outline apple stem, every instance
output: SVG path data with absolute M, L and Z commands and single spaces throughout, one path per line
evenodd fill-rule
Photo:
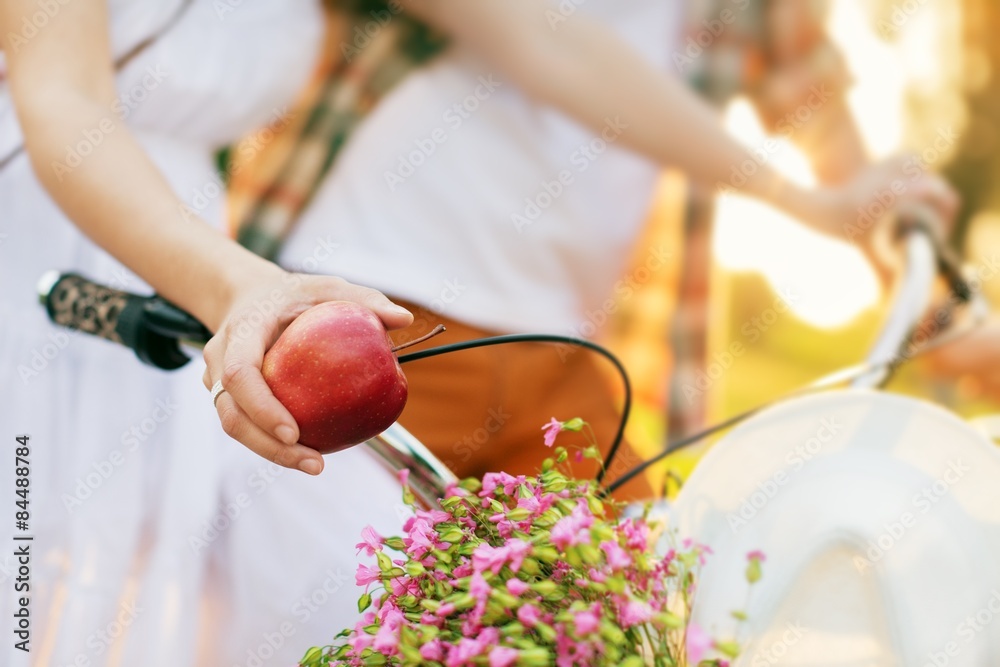
M 438 324 L 432 331 L 421 337 L 401 344 L 392 348 L 391 352 L 395 353 L 401 350 L 417 345 L 438 335 L 446 331 L 446 326 Z

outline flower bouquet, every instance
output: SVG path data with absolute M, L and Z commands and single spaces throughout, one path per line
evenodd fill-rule
M 642 665 L 722 667 L 739 654 L 739 645 L 731 639 L 713 639 L 689 620 L 699 570 L 710 549 L 684 540 L 661 556 L 652 547 L 665 537 L 673 543 L 672 534 L 646 511 L 642 516 L 623 518 L 624 505 L 605 497 L 594 481 L 574 479 L 569 470 L 570 451 L 560 446 L 535 477 L 488 473 L 481 481 L 469 479 L 449 488 L 438 509 L 418 508 L 403 473 L 403 500 L 414 512 L 403 527 L 403 537 L 383 537 L 367 527 L 357 548 L 375 562 L 359 565 L 355 582 L 366 590 L 358 602 L 363 618 L 354 628 L 341 632 L 331 646 L 311 648 L 300 662 L 303 667 L 388 665 L 507 666 Z M 578 419 L 546 425 L 546 443 L 551 446 L 561 430 L 583 431 L 588 425 Z M 760 578 L 762 554 L 751 553 L 745 575 L 750 585 Z M 600 458 L 594 445 L 574 452 L 575 459 Z M 745 617 L 736 611 L 737 623 Z

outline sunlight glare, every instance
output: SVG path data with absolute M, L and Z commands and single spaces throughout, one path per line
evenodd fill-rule
M 806 228 L 772 207 L 738 195 L 727 195 L 719 198 L 713 246 L 714 255 L 721 266 L 732 271 L 752 271 L 760 273 L 778 293 L 790 296 L 792 312 L 815 327 L 830 328 L 845 325 L 866 309 L 876 304 L 880 296 L 880 288 L 874 273 L 858 251 L 844 243 L 830 239 Z M 751 105 L 743 99 L 732 103 L 726 114 L 726 128 L 750 146 L 759 146 L 766 137 Z M 789 178 L 805 185 L 811 185 L 813 181 L 805 156 L 786 140 L 780 140 L 781 147 L 768 161 Z

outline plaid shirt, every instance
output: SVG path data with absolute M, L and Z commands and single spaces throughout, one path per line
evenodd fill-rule
M 692 0 L 689 4 L 688 18 L 682 42 L 673 59 L 679 73 L 707 98 L 718 104 L 723 104 L 734 96 L 757 86 L 764 70 L 764 3 L 757 0 Z
M 272 150 L 280 162 L 251 165 L 255 172 L 231 180 L 231 194 L 242 213 L 238 216 L 237 238 L 240 243 L 260 256 L 273 260 L 340 151 L 356 128 L 384 95 L 443 46 L 443 41 L 437 38 L 425 27 L 402 15 L 398 4 L 358 0 L 335 5 L 350 5 L 346 32 L 339 33 L 343 39 L 326 60 L 327 69 L 306 95 L 304 102 L 305 120 L 281 140 L 292 144 Z M 258 178 L 261 173 L 266 175 L 263 182 Z

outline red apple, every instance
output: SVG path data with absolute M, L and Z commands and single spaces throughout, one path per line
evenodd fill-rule
M 289 410 L 300 428 L 300 442 L 325 454 L 342 450 L 365 441 L 381 433 L 399 417 L 407 400 L 407 380 L 395 355 L 395 351 L 381 320 L 370 310 L 353 302 L 327 302 L 309 309 L 290 324 L 265 356 L 262 369 L 263 376 L 277 399 Z

